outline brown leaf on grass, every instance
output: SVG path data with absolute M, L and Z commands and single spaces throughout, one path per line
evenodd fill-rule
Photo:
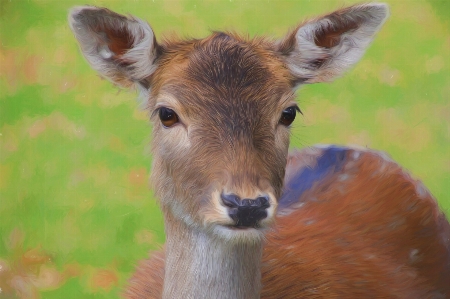
M 59 288 L 66 280 L 69 276 L 66 272 L 62 273 L 55 268 L 51 262 L 51 256 L 42 249 L 40 245 L 30 249 L 24 248 L 24 243 L 25 235 L 23 231 L 15 227 L 4 241 L 9 253 L 9 260 L 4 260 L 0 259 L 0 295 L 4 295 L 8 298 L 33 299 L 40 298 L 39 292 L 43 290 Z
M 129 181 L 131 184 L 132 185 L 136 186 L 140 186 L 144 185 L 147 181 L 147 173 L 145 168 L 140 168 L 136 169 L 132 169 L 129 174 Z
M 91 279 L 91 284 L 93 289 L 102 289 L 108 291 L 112 288 L 112 287 L 117 285 L 119 279 L 117 274 L 116 271 L 104 269 L 99 269 L 94 272 L 94 273 Z
M 41 248 L 41 246 L 39 246 L 26 251 L 22 256 L 22 264 L 26 266 L 38 264 L 43 264 L 51 260 L 51 259 L 50 255 L 46 254 Z

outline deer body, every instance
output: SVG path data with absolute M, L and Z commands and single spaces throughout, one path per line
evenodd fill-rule
M 164 215 L 167 240 L 164 253 L 157 253 L 139 267 L 124 296 L 128 298 L 246 298 L 445 298 L 450 296 L 449 276 L 450 272 L 450 229 L 447 221 L 426 189 L 420 183 L 413 180 L 395 163 L 374 152 L 345 148 L 316 148 L 288 156 L 289 127 L 298 111 L 294 91 L 299 85 L 333 80 L 358 61 L 387 17 L 387 7 L 383 4 L 366 4 L 343 9 L 305 23 L 278 42 L 263 38 L 248 39 L 234 34 L 217 32 L 202 40 L 167 40 L 158 44 L 149 25 L 139 19 L 120 15 L 103 8 L 89 7 L 74 8 L 69 16 L 69 22 L 84 55 L 94 69 L 117 85 L 138 88 L 145 98 L 153 123 L 153 156 L 152 181 Z
M 316 147 L 291 154 L 288 162 L 285 191 L 279 202 L 276 226 L 267 236 L 261 262 L 262 282 L 261 299 L 289 298 L 450 298 L 450 226 L 445 217 L 439 210 L 434 199 L 420 181 L 415 180 L 397 164 L 379 152 L 350 148 L 326 147 Z M 125 297 L 130 299 L 161 298 L 164 275 L 164 251 L 152 253 L 151 258 L 140 263 L 126 290 Z

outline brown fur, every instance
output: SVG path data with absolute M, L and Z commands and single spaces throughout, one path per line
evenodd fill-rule
M 124 295 L 128 298 L 241 298 L 364 298 L 450 298 L 449 226 L 433 198 L 420 183 L 413 180 L 396 164 L 373 152 L 353 150 L 354 156 L 338 174 L 324 177 L 288 205 L 282 205 L 283 180 L 290 181 L 300 169 L 319 163 L 320 151 L 304 152 L 290 158 L 288 166 L 289 128 L 279 122 L 285 108 L 295 106 L 294 89 L 301 83 L 314 83 L 334 80 L 359 60 L 389 14 L 385 4 L 365 4 L 349 7 L 304 23 L 278 43 L 264 38 L 251 39 L 232 33 L 216 32 L 204 39 L 183 41 L 169 39 L 157 45 L 151 27 L 141 20 L 119 15 L 106 9 L 83 7 L 74 9 L 68 19 L 87 59 L 98 72 L 116 84 L 126 87 L 134 84 L 144 91 L 153 122 L 153 157 L 152 180 L 164 214 L 167 236 L 166 255 L 157 253 L 139 267 Z M 232 193 L 243 199 L 252 199 L 264 195 L 270 200 L 266 218 L 246 230 L 238 229 L 219 196 Z M 178 116 L 178 122 L 167 128 L 158 119 L 158 112 L 162 107 L 173 110 Z M 268 235 L 263 254 L 261 237 L 276 217 L 277 225 Z M 278 199 L 281 208 L 274 218 Z
M 344 20 L 339 16 L 346 13 L 349 9 L 333 13 L 327 16 L 335 26 L 323 28 L 317 32 L 315 38 L 315 42 L 318 46 L 327 48 L 331 48 L 337 45 L 340 41 L 342 34 L 347 32 L 358 28 L 361 20 L 356 19 Z
M 278 197 L 281 192 L 284 169 L 275 165 L 286 164 L 288 129 L 281 128 L 274 129 L 277 125 L 281 111 L 293 101 L 291 77 L 288 71 L 278 57 L 265 49 L 271 43 L 263 39 L 246 40 L 236 35 L 225 33 L 216 33 L 206 39 L 179 42 L 167 41 L 161 45 L 161 55 L 158 61 L 158 68 L 148 82 L 152 87 L 148 109 L 152 111 L 164 94 L 173 98 L 183 126 L 190 128 L 189 139 L 194 145 L 188 149 L 182 150 L 171 146 L 170 150 L 160 145 L 168 143 L 165 130 L 157 123 L 154 128 L 154 168 L 152 173 L 157 195 L 165 193 L 167 188 L 182 193 L 174 194 L 174 198 L 190 198 L 188 203 L 177 202 L 177 205 L 185 207 L 191 217 L 196 218 L 203 203 L 196 199 L 205 197 L 218 185 L 244 194 L 253 193 L 252 187 L 273 193 Z M 202 140 L 209 140 L 206 148 Z M 174 176 L 174 169 L 182 170 Z M 275 143 L 278 138 L 284 142 Z M 168 173 L 167 179 L 161 179 Z M 279 149 L 280 143 L 284 149 Z
M 330 298 L 450 298 L 450 227 L 444 215 L 440 212 L 436 202 L 420 182 L 413 179 L 395 163 L 374 152 L 358 152 L 361 156 L 343 170 L 343 174 L 351 176 L 347 181 L 340 181 L 334 176 L 306 191 L 298 201 L 302 207 L 280 210 L 274 230 L 268 234 L 263 256 L 262 273 L 263 290 L 260 297 L 265 299 Z M 131 299 L 161 298 L 164 267 L 164 252 L 152 253 L 151 258 L 142 262 L 130 282 L 124 297 Z M 317 157 L 316 153 L 305 150 L 291 159 L 286 171 L 295 173 L 305 166 L 300 160 L 308 161 L 307 165 L 312 165 Z

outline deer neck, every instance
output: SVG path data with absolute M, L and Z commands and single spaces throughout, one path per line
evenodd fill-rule
M 166 252 L 164 286 L 163 291 L 163 299 L 193 298 L 197 299 L 208 298 L 227 299 L 231 298 L 240 299 L 260 299 L 261 275 L 260 269 L 262 250 L 262 240 L 251 242 L 232 242 L 191 227 L 166 215 L 165 219 L 167 240 L 165 247 Z

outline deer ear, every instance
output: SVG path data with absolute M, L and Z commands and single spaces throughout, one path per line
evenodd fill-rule
M 341 75 L 361 58 L 374 36 L 379 30 L 388 16 L 389 12 L 387 5 L 380 3 L 373 3 L 354 6 L 339 10 L 327 15 L 307 22 L 303 24 L 285 38 L 278 46 L 278 50 L 283 56 L 288 67 L 299 83 L 313 83 L 331 81 Z
M 154 62 L 157 55 L 157 47 L 155 38 L 151 27 L 145 22 L 137 18 L 124 16 L 111 11 L 105 8 L 100 8 L 89 6 L 71 8 L 69 15 L 69 24 L 76 38 L 85 57 L 93 68 L 97 71 L 104 77 L 116 84 L 122 87 L 131 87 L 136 83 L 146 86 L 144 79 L 151 75 L 156 68 Z

